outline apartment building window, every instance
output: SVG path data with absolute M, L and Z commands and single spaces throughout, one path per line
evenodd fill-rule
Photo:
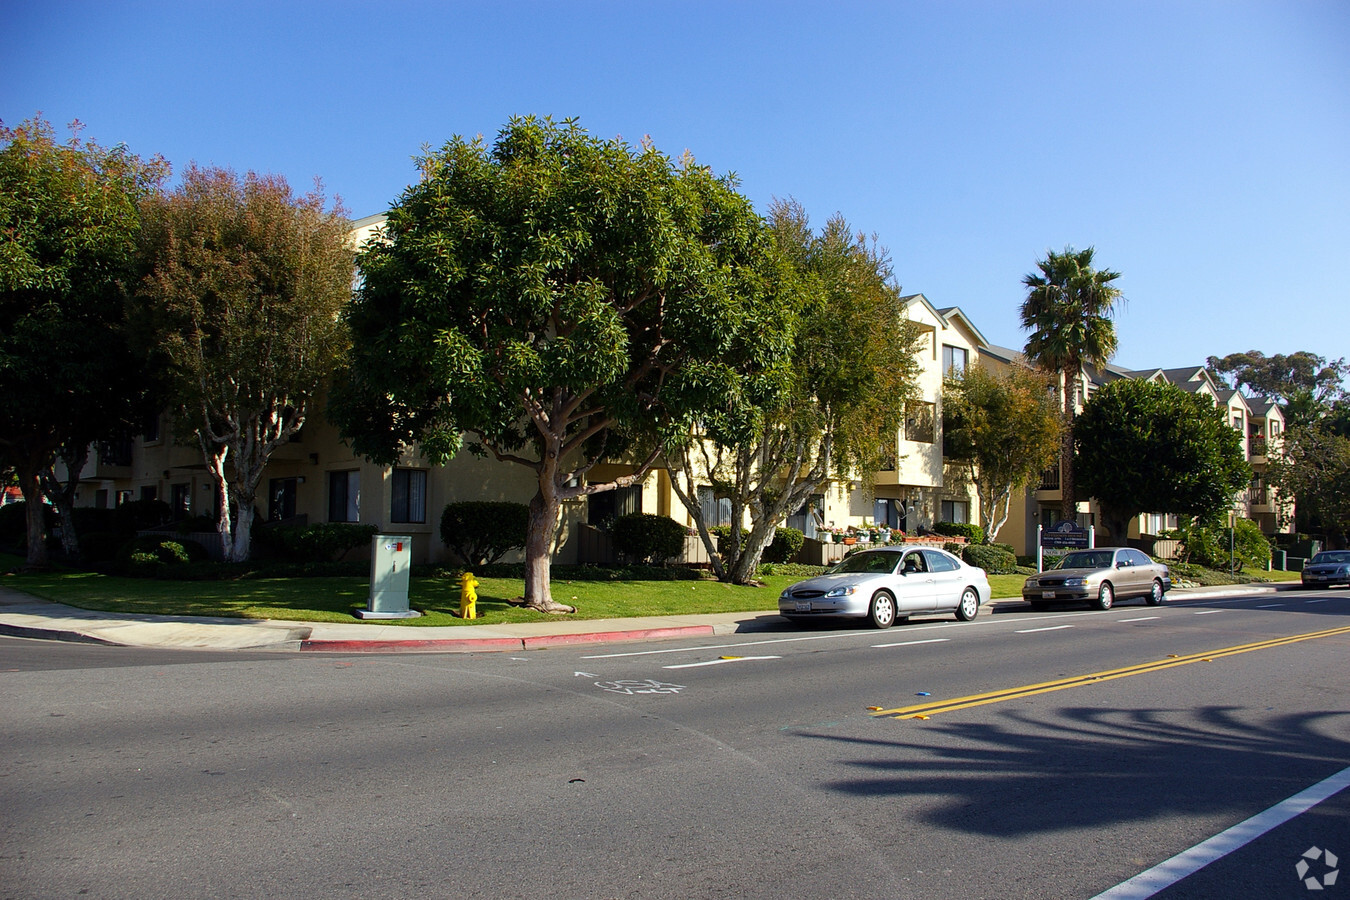
M 969 501 L 941 500 L 941 521 L 957 523 L 967 523 L 969 519 Z
M 268 521 L 279 521 L 293 518 L 296 514 L 296 497 L 298 485 L 297 477 L 270 479 L 268 492 L 269 502 Z
M 149 443 L 155 442 L 160 440 L 160 418 L 157 414 L 152 416 L 148 416 L 142 424 L 141 435 L 144 442 Z
M 912 402 L 906 404 L 905 420 L 905 438 L 911 441 L 927 443 L 933 443 L 936 437 L 935 414 L 935 404 L 922 402 Z
M 712 487 L 708 486 L 699 486 L 698 495 L 702 516 L 706 524 L 710 527 L 732 524 L 732 505 L 729 497 L 717 498 Z
M 587 502 L 587 524 L 600 528 L 608 528 L 618 517 L 642 512 L 642 485 L 638 484 L 590 495 Z
M 328 521 L 333 522 L 358 522 L 360 501 L 360 470 L 328 472 L 328 484 L 329 498 Z
M 153 485 L 146 485 L 139 488 L 139 499 L 142 501 L 152 501 L 157 499 L 157 486 Z
M 190 516 L 191 494 L 191 484 L 186 483 L 171 484 L 171 506 L 176 517 L 181 519 Z
M 942 370 L 944 375 L 961 374 L 965 372 L 968 362 L 968 351 L 962 348 L 944 344 L 942 348 Z
M 426 523 L 426 505 L 427 471 L 418 469 L 395 468 L 391 475 L 391 521 L 401 523 Z

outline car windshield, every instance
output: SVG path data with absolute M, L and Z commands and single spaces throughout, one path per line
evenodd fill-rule
M 869 574 L 883 574 L 893 572 L 899 557 L 897 553 L 887 552 L 870 551 L 852 555 L 845 559 L 831 570 L 831 574 L 844 574 L 848 573 Z
M 1327 551 L 1316 554 L 1311 561 L 1314 564 L 1343 564 L 1350 563 L 1350 551 Z
M 1105 551 L 1086 551 L 1067 554 L 1055 568 L 1062 569 L 1099 569 L 1108 568 L 1112 565 L 1113 551 L 1107 550 Z

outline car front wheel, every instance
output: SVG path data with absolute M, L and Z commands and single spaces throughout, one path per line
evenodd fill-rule
M 980 607 L 979 596 L 976 590 L 968 586 L 963 593 L 956 609 L 956 617 L 961 621 L 971 621 L 978 615 Z
M 1152 584 L 1151 591 L 1146 601 L 1148 605 L 1155 606 L 1161 605 L 1164 600 L 1164 592 L 1161 580 L 1155 579 Z
M 875 628 L 885 629 L 891 626 L 896 618 L 896 602 L 894 596 L 887 591 L 878 591 L 873 597 L 869 606 L 868 619 Z
M 1094 608 L 1100 610 L 1108 610 L 1113 606 L 1114 600 L 1114 593 L 1112 585 L 1108 582 L 1103 582 L 1099 590 L 1099 594 L 1093 603 Z

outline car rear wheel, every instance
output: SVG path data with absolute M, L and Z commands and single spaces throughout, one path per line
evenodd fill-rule
M 1108 610 L 1113 606 L 1114 600 L 1114 593 L 1112 585 L 1108 582 L 1102 582 L 1098 595 L 1092 605 L 1095 609 L 1102 610 Z
M 896 602 L 893 594 L 883 590 L 876 593 L 873 597 L 869 606 L 868 619 L 875 628 L 885 629 L 891 626 L 896 620 Z
M 971 621 L 979 614 L 980 604 L 978 592 L 972 587 L 967 587 L 962 594 L 956 610 L 956 617 L 961 621 Z
M 1161 580 L 1155 579 L 1152 584 L 1150 593 L 1146 601 L 1147 605 L 1156 606 L 1161 605 L 1164 600 L 1164 592 Z

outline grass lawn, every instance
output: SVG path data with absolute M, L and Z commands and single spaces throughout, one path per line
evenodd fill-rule
M 119 577 L 83 572 L 55 570 L 37 574 L 7 574 L 0 577 L 0 586 L 80 608 L 116 612 L 356 623 L 355 611 L 366 607 L 369 591 L 368 579 L 356 577 L 254 578 L 230 581 L 181 581 Z M 772 611 L 782 589 L 801 578 L 787 575 L 764 576 L 764 587 L 735 586 L 712 581 L 569 581 L 561 573 L 551 582 L 554 599 L 579 607 L 574 619 L 594 619 L 727 612 Z M 482 578 L 478 587 L 478 620 L 458 619 L 459 587 L 457 580 L 441 578 L 413 578 L 410 587 L 410 605 L 425 614 L 417 619 L 377 621 L 410 627 L 511 623 L 547 620 L 549 616 L 509 605 L 506 600 L 523 594 L 521 579 Z M 990 575 L 994 599 L 1019 598 L 1025 575 Z M 1299 581 L 1298 572 L 1259 572 L 1244 573 L 1271 581 Z M 0 571 L 11 571 L 23 562 L 17 557 L 0 555 Z

